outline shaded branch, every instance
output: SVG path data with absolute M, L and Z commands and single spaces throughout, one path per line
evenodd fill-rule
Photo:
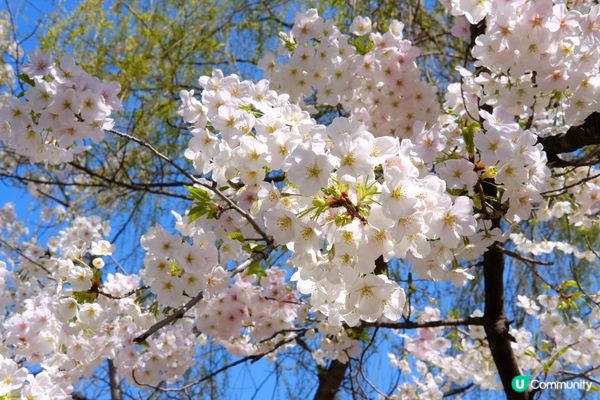
M 111 359 L 107 360 L 108 366 L 109 384 L 110 388 L 111 400 L 121 400 L 121 393 L 120 380 L 113 362 Z
M 184 176 L 189 179 L 191 183 L 201 186 L 211 191 L 224 201 L 233 209 L 246 219 L 251 226 L 267 241 L 270 245 L 273 241 L 257 223 L 251 215 L 242 209 L 226 195 L 217 188 L 217 184 L 213 180 L 212 184 L 207 184 L 206 181 L 199 178 L 190 173 L 171 159 L 163 154 L 148 142 L 123 132 L 112 129 L 106 131 L 120 137 L 130 140 L 150 150 L 153 154 L 173 167 Z
M 512 390 L 512 379 L 516 376 L 521 374 L 511 343 L 517 341 L 509 332 L 509 323 L 506 316 L 504 305 L 504 253 L 497 241 L 485 251 L 483 258 L 484 282 L 485 303 L 484 312 L 486 338 L 506 395 L 509 400 L 527 400 L 529 396 L 529 391 L 519 393 Z M 492 179 L 486 179 L 483 183 L 484 194 L 488 198 L 497 199 L 497 188 Z M 500 217 L 495 217 L 491 219 L 491 230 L 500 226 Z
M 337 360 L 332 360 L 326 370 L 319 373 L 319 384 L 313 400 L 330 400 L 334 398 L 340 387 L 349 365 L 349 361 L 344 363 Z
M 178 309 L 173 313 L 153 325 L 144 332 L 132 340 L 138 344 L 143 342 L 150 336 L 164 327 L 184 317 L 185 313 L 195 306 L 203 297 L 203 292 L 200 292 L 183 306 Z
M 586 146 L 600 144 L 600 113 L 594 112 L 588 116 L 582 124 L 576 126 L 572 126 L 564 133 L 552 136 L 540 137 L 537 143 L 541 143 L 547 155 L 548 163 L 553 167 L 563 167 L 572 165 L 575 161 L 565 160 L 558 156 L 564 153 L 568 153 L 579 150 Z
M 507 249 L 502 246 L 499 245 L 495 247 L 497 247 L 505 254 L 510 257 L 528 264 L 535 265 L 539 265 L 550 266 L 554 264 L 551 262 L 544 261 L 538 260 L 524 256 L 512 251 Z
M 446 398 L 469 391 L 470 389 L 474 387 L 474 383 L 470 383 L 466 385 L 455 389 L 453 389 L 448 391 L 443 394 L 443 398 Z
M 168 316 L 154 324 L 144 332 L 132 340 L 138 344 L 143 342 L 152 335 L 164 327 L 184 317 L 186 312 L 195 306 L 203 297 L 203 292 L 201 292 L 191 299 L 184 305 Z M 257 253 L 252 257 L 247 260 L 231 271 L 231 277 L 243 271 L 247 268 L 254 262 L 262 258 L 266 258 L 272 247 L 267 246 L 264 253 Z M 103 293 L 103 295 L 107 295 Z
M 2 245 L 11 250 L 14 251 L 26 260 L 38 267 L 48 274 L 47 278 L 52 281 L 56 281 L 55 277 L 54 279 L 52 275 L 52 274 L 44 265 L 37 261 L 33 259 L 23 252 L 21 249 L 17 248 L 4 240 L 0 238 L 0 245 Z
M 400 329 L 430 328 L 437 327 L 475 326 L 483 326 L 485 322 L 483 317 L 472 317 L 459 320 L 443 320 L 420 322 L 406 321 L 408 322 L 382 322 L 362 323 L 362 326 L 383 328 Z

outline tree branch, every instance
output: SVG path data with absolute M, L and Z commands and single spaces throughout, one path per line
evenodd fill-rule
M 12 245 L 4 240 L 0 238 L 0 246 L 4 246 L 10 250 L 14 251 L 26 260 L 38 267 L 47 273 L 47 277 L 49 280 L 56 281 L 52 274 L 44 265 L 37 261 L 33 259 L 26 254 L 20 249 Z
M 484 294 L 485 293 L 484 327 L 488 344 L 506 395 L 508 400 L 527 400 L 529 396 L 529 391 L 518 393 L 512 389 L 512 379 L 521 373 L 511 345 L 511 341 L 517 341 L 509 334 L 509 326 L 504 307 L 504 283 L 503 279 L 504 267 L 504 254 L 499 247 L 500 243 L 496 242 L 488 248 L 483 256 Z M 496 211 L 502 209 L 498 194 L 497 186 L 493 178 L 488 178 L 483 180 L 479 188 L 484 198 L 491 199 L 490 210 L 486 210 L 485 202 L 482 202 L 485 212 L 491 222 L 491 229 L 500 228 L 501 216 Z M 474 46 L 476 37 L 486 31 L 486 21 L 484 18 L 479 24 L 470 26 L 471 36 L 470 49 Z M 493 111 L 491 105 L 485 104 L 480 106 L 480 108 L 491 113 Z
M 195 306 L 203 297 L 203 292 L 200 292 L 183 306 L 176 311 L 165 318 L 160 320 L 134 339 L 134 342 L 139 344 L 145 341 L 150 336 L 164 327 L 179 319 L 183 318 L 186 312 Z
M 144 332 L 132 340 L 137 344 L 144 342 L 149 337 L 156 332 L 175 321 L 184 317 L 185 313 L 195 306 L 203 297 L 203 292 L 201 292 L 191 299 L 184 305 L 168 316 L 154 324 Z M 230 272 L 232 277 L 238 273 L 242 272 L 254 262 L 262 258 L 266 258 L 272 247 L 269 245 L 265 250 L 265 252 L 257 253 Z
M 373 327 L 397 329 L 408 329 L 423 328 L 444 327 L 469 326 L 482 326 L 486 323 L 483 317 L 472 317 L 459 320 L 443 320 L 420 322 L 406 321 L 408 322 L 382 322 L 362 323 L 362 326 Z
M 121 400 L 121 393 L 120 380 L 113 362 L 111 359 L 107 360 L 108 366 L 109 384 L 110 386 L 111 400 Z
M 451 397 L 468 391 L 472 388 L 474 387 L 474 383 L 470 383 L 466 385 L 455 389 L 453 389 L 448 391 L 443 394 L 443 398 Z
M 521 374 L 511 343 L 517 341 L 509 332 L 509 323 L 505 314 L 504 301 L 504 283 L 503 279 L 504 267 L 504 255 L 499 243 L 496 242 L 485 251 L 483 258 L 485 305 L 484 318 L 485 322 L 484 327 L 489 347 L 506 395 L 509 400 L 527 400 L 529 396 L 529 391 L 518 393 L 512 389 L 512 379 Z M 486 198 L 497 198 L 497 188 L 492 179 L 486 179 L 482 185 Z M 493 229 L 500 226 L 500 217 L 495 217 L 491 219 Z
M 334 398 L 340 387 L 345 375 L 347 369 L 349 365 L 349 362 L 343 363 L 337 360 L 332 360 L 327 369 L 319 373 L 319 383 L 316 394 L 313 399 L 316 400 L 330 400 Z
M 539 265 L 550 266 L 554 264 L 551 262 L 544 261 L 538 260 L 524 256 L 498 245 L 497 247 L 505 254 L 510 257 L 528 264 L 535 265 Z
M 203 187 L 211 191 L 228 204 L 233 209 L 246 219 L 248 222 L 263 239 L 269 244 L 273 242 L 272 238 L 268 236 L 264 230 L 257 223 L 250 214 L 243 210 L 226 195 L 217 188 L 217 184 L 213 180 L 212 185 L 206 183 L 206 181 L 198 178 L 180 166 L 174 161 L 160 152 L 153 146 L 149 143 L 143 140 L 123 132 L 112 129 L 106 131 L 120 137 L 130 140 L 148 149 L 156 156 L 175 168 L 180 173 L 187 178 L 193 183 Z
M 558 155 L 571 152 L 581 149 L 586 146 L 600 144 L 600 113 L 594 112 L 588 116 L 582 124 L 576 126 L 572 126 L 564 133 L 552 136 L 540 137 L 537 143 L 541 143 L 547 155 L 548 163 L 553 167 L 563 167 L 573 165 L 571 161 L 563 159 Z

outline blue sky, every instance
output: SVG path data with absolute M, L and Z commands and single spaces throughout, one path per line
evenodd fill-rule
M 227 379 L 230 399 L 245 399 L 254 397 L 258 399 L 271 398 L 277 386 L 276 377 L 273 373 L 273 364 L 266 360 L 260 360 L 253 364 L 241 365 L 230 369 L 227 373 Z M 18 37 L 24 37 L 34 30 L 39 21 L 44 21 L 45 14 L 52 11 L 52 1 L 12 0 L 8 2 L 15 18 L 18 33 Z M 3 180 L 0 180 L 0 207 L 9 202 L 14 204 L 19 219 L 28 222 L 31 226 L 39 215 L 39 205 L 36 201 L 27 191 L 9 184 Z M 76 388 L 81 392 L 101 400 L 110 398 L 109 392 L 105 392 L 99 396 L 86 382 L 83 386 Z M 37 38 L 33 37 L 22 44 L 27 53 L 37 48 Z M 163 217 L 161 222 L 168 227 L 174 225 L 174 219 L 170 214 Z M 79 2 L 73 1 L 66 1 L 65 8 L 70 9 Z M 0 11 L 6 10 L 6 3 L 0 2 Z M 138 390 L 130 388 L 133 394 L 142 394 Z M 278 398 L 285 399 L 285 394 L 281 393 Z M 37 34 L 42 31 L 38 27 Z M 182 213 L 183 209 L 176 210 Z M 109 267 L 107 271 L 114 270 Z M 104 371 L 100 371 L 101 376 Z
M 276 376 L 271 373 L 274 365 L 264 359 L 254 364 L 241 365 L 230 370 L 229 377 L 230 399 L 251 398 L 259 386 L 256 398 L 261 399 L 271 398 L 278 383 Z M 44 15 L 51 10 L 53 1 L 38 1 L 17 0 L 8 2 L 15 13 L 19 36 L 23 37 L 29 33 L 35 28 L 37 21 L 44 19 Z M 8 201 L 14 203 L 18 214 L 21 219 L 32 222 L 37 216 L 38 211 L 36 201 L 25 191 L 9 186 L 4 182 L 0 180 L 0 206 Z M 391 350 L 388 344 L 382 344 L 377 349 L 377 355 L 369 362 L 368 367 L 371 372 L 368 377 L 375 383 L 388 383 L 393 377 L 388 366 L 387 352 Z M 437 284 L 430 287 L 444 309 L 452 308 L 444 294 L 449 284 Z M 34 49 L 37 45 L 34 37 L 22 44 L 27 51 Z M 466 398 L 493 398 L 502 396 L 490 396 L 486 391 L 483 395 L 476 393 L 466 396 Z M 172 216 L 168 215 L 161 220 L 166 226 L 170 226 L 173 222 Z M 306 381 L 297 381 L 292 374 L 291 385 L 306 385 Z M 70 8 L 79 2 L 73 1 L 66 1 L 66 7 Z M 278 398 L 285 398 L 285 392 L 279 392 Z M 101 399 L 108 398 L 108 394 L 97 398 Z M 5 3 L 1 3 L 0 9 L 5 8 Z M 289 20 L 293 19 L 291 15 L 287 15 Z M 542 398 L 552 398 L 548 395 Z M 178 208 L 178 212 L 185 211 Z M 116 216 L 117 219 L 124 216 Z

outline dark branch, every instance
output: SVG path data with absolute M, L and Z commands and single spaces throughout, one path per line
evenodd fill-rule
M 184 317 L 185 313 L 195 306 L 203 297 L 203 292 L 200 292 L 183 306 L 176 311 L 165 318 L 160 320 L 143 333 L 138 336 L 134 339 L 134 342 L 139 344 L 145 341 L 150 336 L 164 327 Z
M 111 400 L 121 400 L 121 391 L 120 380 L 113 362 L 111 359 L 107 360 L 108 366 L 109 384 L 110 386 Z
M 579 150 L 586 146 L 600 144 L 600 113 L 594 112 L 587 117 L 582 125 L 572 126 L 564 133 L 552 136 L 540 137 L 537 142 L 541 143 L 547 155 L 548 163 L 553 167 L 564 167 L 572 165 L 571 161 L 562 159 L 559 155 L 564 153 L 568 153 Z
M 319 384 L 313 400 L 329 400 L 334 399 L 344 378 L 347 369 L 349 365 L 349 362 L 343 363 L 337 360 L 332 360 L 327 369 L 319 373 Z
M 509 323 L 506 316 L 504 305 L 504 283 L 503 279 L 504 267 L 504 254 L 499 247 L 500 243 L 496 242 L 486 250 L 483 256 L 483 265 L 485 304 L 484 314 L 486 338 L 505 393 L 508 400 L 527 400 L 529 396 L 529 391 L 518 393 L 512 389 L 512 380 L 516 375 L 521 375 L 517 361 L 510 343 L 516 341 L 509 333 Z M 483 179 L 480 189 L 485 199 L 491 199 L 489 213 L 486 209 L 484 214 L 491 220 L 491 229 L 500 227 L 501 216 L 496 211 L 502 210 L 501 203 L 498 197 L 497 186 L 493 178 Z M 476 37 L 487 29 L 485 19 L 476 25 L 471 25 L 471 40 L 470 47 L 474 46 Z M 493 111 L 490 105 L 484 104 L 479 107 L 491 113 Z
M 448 391 L 443 394 L 443 398 L 445 398 L 457 395 L 468 391 L 475 386 L 472 382 L 466 385 L 455 389 L 453 389 Z
M 406 321 L 408 322 L 383 322 L 363 323 L 362 326 L 398 329 L 432 328 L 433 327 L 445 327 L 468 326 L 472 326 L 476 325 L 480 326 L 484 325 L 484 319 L 480 317 L 473 317 L 471 318 L 467 318 L 460 320 L 444 320 L 420 322 Z
M 504 267 L 504 254 L 498 242 L 486 250 L 483 257 L 485 304 L 485 309 L 484 313 L 486 338 L 495 364 L 502 382 L 505 394 L 509 400 L 527 400 L 529 395 L 528 391 L 517 393 L 512 388 L 512 379 L 516 376 L 521 375 L 519 367 L 511 345 L 516 340 L 509 332 L 509 323 L 505 314 L 504 301 L 504 283 L 503 279 Z M 497 188 L 493 181 L 489 179 L 483 182 L 484 193 L 487 198 L 497 198 Z M 495 217 L 491 219 L 492 229 L 500 226 L 500 217 Z

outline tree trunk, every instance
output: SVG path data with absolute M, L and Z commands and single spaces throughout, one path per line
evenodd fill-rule
M 316 393 L 313 400 L 333 400 L 343 381 L 349 362 L 343 363 L 336 360 L 333 360 L 325 371 L 319 374 L 319 385 Z
M 511 341 L 517 341 L 509 333 L 509 324 L 506 317 L 504 305 L 504 284 L 503 280 L 504 266 L 504 255 L 495 242 L 484 254 L 483 259 L 485 300 L 484 323 L 486 338 L 502 383 L 507 399 L 513 400 L 527 400 L 529 396 L 528 391 L 517 393 L 512 388 L 512 379 L 521 374 L 518 364 L 511 346 Z M 490 179 L 483 182 L 483 190 L 486 198 L 497 198 L 497 190 L 494 181 Z M 492 218 L 492 229 L 500 226 L 500 218 Z M 499 209 L 500 205 L 497 201 L 493 208 Z
M 108 368 L 109 382 L 110 388 L 111 400 L 121 400 L 121 395 L 120 380 L 113 362 L 109 358 L 108 363 Z

